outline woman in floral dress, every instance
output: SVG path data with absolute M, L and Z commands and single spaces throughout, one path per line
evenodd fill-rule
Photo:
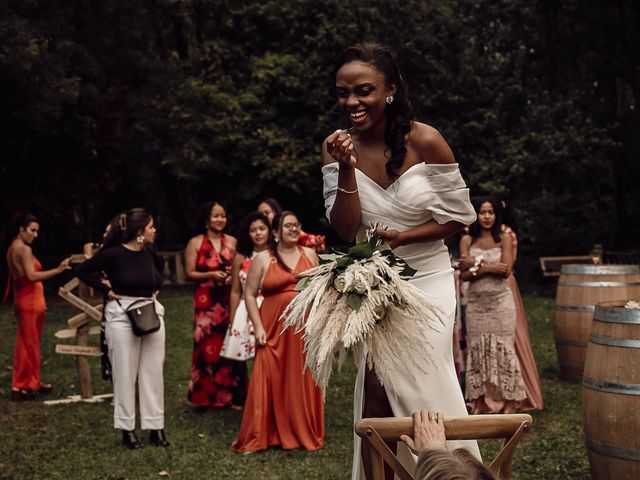
M 256 210 L 243 218 L 238 231 L 238 240 L 237 253 L 232 264 L 232 274 L 230 304 L 230 314 L 231 322 L 224 341 L 221 354 L 224 357 L 240 361 L 245 361 L 255 356 L 255 340 L 253 327 L 249 318 L 244 299 L 244 293 L 248 271 L 253 259 L 259 252 L 267 249 L 271 234 L 271 225 L 267 217 Z M 258 298 L 258 305 L 262 300 L 261 293 Z
M 236 251 L 236 239 L 224 233 L 227 222 L 226 209 L 218 202 L 207 202 L 200 208 L 197 225 L 204 229 L 204 233 L 196 236 L 190 240 L 185 250 L 185 269 L 187 277 L 197 282 L 195 294 L 194 343 L 191 377 L 188 390 L 188 400 L 193 404 L 200 407 L 222 407 L 233 406 L 239 409 L 245 402 L 247 386 L 247 371 L 245 363 L 222 358 L 220 354 L 225 335 L 230 323 L 229 312 L 231 273 L 231 267 Z

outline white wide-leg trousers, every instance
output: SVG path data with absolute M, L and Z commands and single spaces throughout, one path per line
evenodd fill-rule
M 141 425 L 142 430 L 158 430 L 164 428 L 164 395 L 163 366 L 165 355 L 164 307 L 155 299 L 156 310 L 161 321 L 161 328 L 156 333 L 140 337 L 133 334 L 130 322 L 124 310 L 137 298 L 125 297 L 120 299 L 121 306 L 113 300 L 108 302 L 105 308 L 106 329 L 105 334 L 109 350 L 109 357 L 111 361 L 114 393 L 114 429 L 134 430 L 136 421 L 136 380 L 138 384 Z

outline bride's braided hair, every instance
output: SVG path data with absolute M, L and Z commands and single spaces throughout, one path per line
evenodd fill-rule
M 387 47 L 374 43 L 364 43 L 347 48 L 337 58 L 334 65 L 333 76 L 334 81 L 339 69 L 344 65 L 354 61 L 358 61 L 371 64 L 385 76 L 387 86 L 393 84 L 397 87 L 392 104 L 386 104 L 385 112 L 386 118 L 386 125 L 384 137 L 385 143 L 389 150 L 389 159 L 385 164 L 386 171 L 390 178 L 395 179 L 398 175 L 397 171 L 402 167 L 406 154 L 405 137 L 410 132 L 414 118 L 411 104 L 408 97 L 408 87 L 391 52 Z

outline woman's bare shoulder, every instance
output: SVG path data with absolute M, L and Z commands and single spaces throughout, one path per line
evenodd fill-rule
M 470 246 L 472 242 L 472 236 L 468 234 L 464 234 L 461 238 L 460 241 L 460 245 L 463 246 Z
M 187 244 L 187 249 L 191 249 L 195 248 L 197 249 L 202 242 L 202 240 L 204 236 L 203 234 L 199 234 L 191 238 Z
M 228 234 L 223 234 L 225 235 L 225 239 L 229 244 L 235 248 L 237 244 L 237 240 L 236 237 L 233 236 Z
M 255 262 L 256 263 L 260 265 L 264 265 L 266 263 L 270 260 L 270 251 L 267 249 L 256 254 L 256 255 L 251 262 L 252 266 Z
M 419 122 L 414 122 L 407 140 L 407 147 L 417 153 L 423 162 L 433 164 L 446 164 L 455 163 L 454 155 L 446 141 L 437 129 L 427 124 Z
M 318 261 L 318 257 L 316 251 L 311 248 L 306 246 L 302 246 L 303 251 L 309 260 L 316 262 Z

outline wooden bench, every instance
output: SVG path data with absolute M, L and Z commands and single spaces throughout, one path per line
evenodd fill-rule
M 600 264 L 600 256 L 586 255 L 583 256 L 544 256 L 539 258 L 540 266 L 544 277 L 559 277 L 560 275 L 562 266 L 566 264 Z

